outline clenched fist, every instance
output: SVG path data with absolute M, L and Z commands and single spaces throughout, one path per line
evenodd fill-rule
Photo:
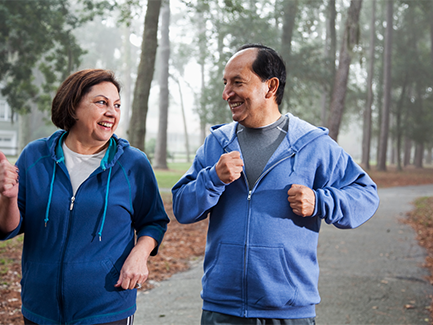
M 220 180 L 226 184 L 228 184 L 236 180 L 240 177 L 243 170 L 243 162 L 238 151 L 234 151 L 221 155 L 221 156 L 215 167 L 218 176 Z
M 4 154 L 0 150 L 0 194 L 6 197 L 12 198 L 18 196 L 18 171 L 16 167 L 9 163 Z
M 308 187 L 301 185 L 293 184 L 288 191 L 288 200 L 293 211 L 297 215 L 304 217 L 308 217 L 312 215 L 314 211 L 315 207 L 315 195 L 313 190 Z

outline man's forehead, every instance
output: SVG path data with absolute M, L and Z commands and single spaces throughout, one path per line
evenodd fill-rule
M 232 78 L 241 77 L 242 73 L 246 69 L 252 72 L 252 65 L 257 55 L 257 49 L 253 48 L 249 48 L 240 51 L 236 53 L 230 58 L 225 67 L 224 72 L 224 77 L 226 74 L 230 74 Z
M 250 61 L 254 61 L 257 56 L 258 50 L 257 48 L 247 48 L 235 53 L 229 60 L 227 63 L 228 65 L 231 61 L 238 60 L 243 60 Z

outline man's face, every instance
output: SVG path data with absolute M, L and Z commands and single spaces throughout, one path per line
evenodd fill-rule
M 223 99 L 227 101 L 231 110 L 233 120 L 247 127 L 254 128 L 264 126 L 268 113 L 266 109 L 265 97 L 269 89 L 267 82 L 262 82 L 260 78 L 252 71 L 252 66 L 257 54 L 257 49 L 252 48 L 241 51 L 235 54 L 228 62 L 225 68 L 223 79 L 225 87 L 222 95 Z

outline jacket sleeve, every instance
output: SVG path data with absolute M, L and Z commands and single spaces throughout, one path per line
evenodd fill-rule
M 154 238 L 158 244 L 155 249 L 151 252 L 152 256 L 157 254 L 158 249 L 163 239 L 165 233 L 167 229 L 167 225 L 170 220 L 165 211 L 163 202 L 161 197 L 156 179 L 150 163 L 146 157 L 141 153 L 144 157 L 138 161 L 136 159 L 135 164 L 139 169 L 131 178 L 132 182 L 136 182 L 136 192 L 133 196 L 134 213 L 133 217 L 134 227 L 137 232 L 137 237 L 148 236 Z
M 334 165 L 329 172 L 328 182 L 322 187 L 314 189 L 316 196 L 316 202 L 315 215 L 325 220 L 326 223 L 332 224 L 338 228 L 349 229 L 358 227 L 372 217 L 376 211 L 379 205 L 379 199 L 376 185 L 361 167 L 353 161 L 351 157 L 341 149 L 339 157 Z
M 180 223 L 191 223 L 199 221 L 206 218 L 210 209 L 216 205 L 222 193 L 224 192 L 226 184 L 221 181 L 218 176 L 215 169 L 215 165 L 217 161 L 213 161 L 205 158 L 205 145 L 198 149 L 196 156 L 192 165 L 182 178 L 176 183 L 172 189 L 173 201 L 173 211 L 175 216 Z

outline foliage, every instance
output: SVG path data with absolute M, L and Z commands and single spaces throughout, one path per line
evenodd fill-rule
M 0 80 L 3 84 L 2 92 L 14 112 L 25 113 L 29 112 L 32 103 L 36 103 L 42 109 L 49 107 L 51 97 L 59 82 L 65 79 L 79 64 L 80 57 L 84 52 L 78 44 L 77 38 L 73 35 L 72 31 L 112 6 L 106 1 L 77 0 L 74 9 L 68 0 L 24 1 L 14 1 L 0 0 Z

